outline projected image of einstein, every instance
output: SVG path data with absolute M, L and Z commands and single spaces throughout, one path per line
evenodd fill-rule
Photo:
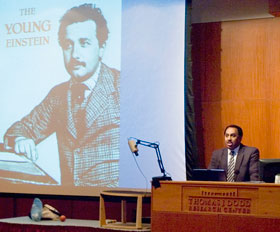
M 36 145 L 52 134 L 56 133 L 60 158 L 61 180 L 61 185 L 90 186 L 118 186 L 119 174 L 119 137 L 120 115 L 119 92 L 119 71 L 111 68 L 102 62 L 102 58 L 109 32 L 106 21 L 100 9 L 89 3 L 72 8 L 65 13 L 61 19 L 58 33 L 59 43 L 62 49 L 65 67 L 70 76 L 69 80 L 52 88 L 47 96 L 29 114 L 13 124 L 6 132 L 4 136 L 4 143 L 7 148 L 12 147 L 16 153 L 24 153 L 30 160 L 36 160 L 38 156 L 36 149 Z

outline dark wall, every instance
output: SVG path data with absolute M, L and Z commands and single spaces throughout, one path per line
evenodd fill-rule
M 12 194 L 2 193 L 0 196 L 0 218 L 10 218 L 15 217 L 26 216 L 29 214 L 34 198 L 37 197 L 44 203 L 42 204 L 48 204 L 52 206 L 57 209 L 60 213 L 65 214 L 67 218 L 78 219 L 99 220 L 99 197 L 69 196 L 41 195 L 17 194 Z M 115 219 L 120 221 L 121 213 L 121 205 L 119 201 L 114 202 L 112 201 L 106 201 L 105 205 L 106 209 L 106 218 Z M 136 214 L 136 202 L 127 202 L 127 221 L 134 221 Z M 143 218 L 150 218 L 150 202 L 143 202 Z
M 220 75 L 221 69 L 221 23 L 216 23 L 192 24 L 192 31 L 191 39 L 192 47 L 192 58 L 193 62 L 192 66 L 193 80 L 194 108 L 195 114 L 195 124 L 197 135 L 197 140 L 199 163 L 199 167 L 204 168 L 208 166 L 208 160 L 211 154 L 214 140 L 212 137 L 207 137 L 207 130 L 213 130 L 218 131 L 219 136 L 222 129 L 220 124 L 221 120 L 221 114 L 215 114 L 214 116 L 212 111 L 214 103 L 221 101 L 221 94 L 220 90 L 221 86 L 221 79 Z M 207 154 L 206 151 L 210 150 Z M 218 138 L 222 138 L 222 135 Z

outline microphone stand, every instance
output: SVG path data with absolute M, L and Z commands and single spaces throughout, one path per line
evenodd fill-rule
M 161 155 L 158 143 L 154 143 L 145 141 L 144 140 L 136 139 L 136 148 L 137 146 L 138 145 L 142 145 L 148 147 L 154 148 L 156 152 L 158 164 L 162 174 L 163 174 L 163 176 L 159 176 L 155 177 L 152 178 L 152 186 L 156 187 L 154 188 L 160 187 L 160 182 L 158 181 L 167 180 L 172 180 L 172 178 L 171 177 L 166 175 L 166 172 L 163 164 Z

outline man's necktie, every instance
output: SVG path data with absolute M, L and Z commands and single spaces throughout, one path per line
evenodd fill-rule
M 75 83 L 77 84 L 73 84 L 72 89 L 72 94 L 74 102 L 79 103 L 77 104 L 82 104 L 83 100 L 84 102 L 85 91 L 89 89 L 88 88 L 85 84 L 79 83 Z
M 231 151 L 230 154 L 230 159 L 228 167 L 227 177 L 227 181 L 230 182 L 234 182 L 234 169 L 235 165 L 234 160 L 234 151 Z
M 73 111 L 74 111 L 76 128 L 77 133 L 77 137 L 80 138 L 85 133 L 86 129 L 86 115 L 84 99 L 85 99 L 85 91 L 89 89 L 88 88 L 85 84 L 79 83 L 72 85 L 72 94 L 74 106 Z

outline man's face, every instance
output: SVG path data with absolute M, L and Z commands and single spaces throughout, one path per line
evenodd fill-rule
M 224 137 L 225 135 L 225 144 L 228 149 L 232 150 L 239 146 L 241 142 L 242 137 L 239 136 L 238 131 L 237 129 L 233 127 L 228 127 L 226 131 Z
M 84 81 L 93 75 L 96 70 L 98 66 L 99 60 L 102 56 L 103 52 L 103 48 L 100 48 L 96 34 L 96 23 L 91 20 L 86 21 L 74 23 L 67 26 L 66 29 L 63 51 L 65 67 L 70 75 L 80 81 Z

